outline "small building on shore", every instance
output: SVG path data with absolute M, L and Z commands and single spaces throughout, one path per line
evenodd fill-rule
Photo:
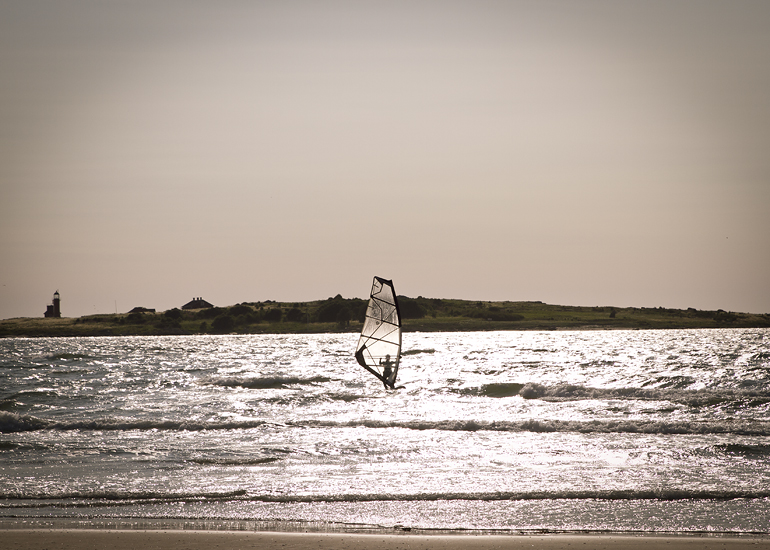
M 205 309 L 214 307 L 213 304 L 206 301 L 201 297 L 196 297 L 186 304 L 180 308 L 184 310 L 199 309 Z
M 47 310 L 44 314 L 44 317 L 49 318 L 61 318 L 60 303 L 60 296 L 58 290 L 54 294 L 52 304 L 47 306 Z

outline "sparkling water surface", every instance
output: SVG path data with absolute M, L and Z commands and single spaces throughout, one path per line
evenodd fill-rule
M 0 518 L 122 518 L 257 522 L 280 520 L 339 525 L 402 526 L 425 529 L 770 533 L 770 332 L 766 329 L 700 330 L 405 333 L 398 391 L 389 391 L 356 364 L 352 354 L 358 334 L 0 339 Z

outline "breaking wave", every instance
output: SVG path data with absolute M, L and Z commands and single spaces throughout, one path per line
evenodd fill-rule
M 263 377 L 252 377 L 214 377 L 202 380 L 202 383 L 218 386 L 229 387 L 240 387 L 250 389 L 283 389 L 290 386 L 309 385 L 329 382 L 331 378 L 320 376 L 316 376 L 309 378 L 273 376 Z
M 310 420 L 287 422 L 282 426 L 311 428 L 365 427 L 375 429 L 394 428 L 466 432 L 485 431 L 551 433 L 556 432 L 595 433 L 633 433 L 667 435 L 722 434 L 757 436 L 770 436 L 770 421 L 737 422 L 729 421 L 680 421 L 613 420 L 568 421 L 562 420 L 480 421 L 475 420 L 415 421 L 363 420 L 341 421 Z M 43 430 L 114 430 L 118 431 L 145 430 L 195 431 L 212 430 L 231 430 L 248 429 L 277 424 L 258 419 L 220 422 L 161 420 L 131 420 L 108 418 L 79 421 L 53 421 L 30 416 L 0 411 L 0 433 L 25 432 Z
M 756 406 L 770 403 L 770 394 L 764 391 L 723 389 L 715 390 L 704 389 L 698 390 L 679 389 L 675 387 L 649 388 L 628 387 L 624 388 L 596 388 L 570 384 L 544 385 L 533 383 L 524 384 L 511 382 L 487 384 L 482 386 L 458 390 L 461 394 L 495 398 L 519 396 L 525 399 L 536 399 L 555 402 L 595 399 L 599 400 L 616 399 L 630 399 L 650 401 L 669 401 L 695 407 L 717 405 L 734 402 Z
M 588 433 L 636 433 L 656 435 L 732 434 L 737 435 L 766 436 L 770 435 L 770 422 L 746 422 L 741 424 L 720 421 L 708 422 L 673 422 L 634 420 L 623 421 L 609 420 L 577 421 L 547 420 L 499 421 L 478 421 L 458 420 L 436 421 L 397 421 L 356 420 L 344 423 L 317 421 L 308 421 L 298 424 L 307 427 L 343 426 L 348 427 L 390 428 L 402 428 L 416 430 L 524 432 L 544 433 L 565 432 Z
M 202 465 L 235 466 L 247 466 L 274 463 L 282 459 L 278 457 L 262 457 L 258 458 L 197 458 L 189 459 L 189 462 Z
M 86 354 L 78 353 L 69 353 L 66 352 L 62 353 L 57 353 L 46 356 L 45 359 L 49 361 L 66 361 L 86 359 L 91 359 L 92 357 Z
M 179 421 L 175 420 L 128 420 L 120 418 L 98 418 L 90 420 L 74 421 L 53 421 L 39 418 L 29 415 L 22 415 L 0 411 L 0 433 L 25 432 L 43 430 L 59 430 L 64 431 L 75 430 L 98 431 L 128 431 L 137 430 L 141 431 L 154 430 L 191 431 L 241 429 L 248 429 L 262 426 L 270 423 L 262 420 L 231 421 L 221 422 L 204 422 L 188 420 Z
M 422 354 L 431 354 L 435 353 L 435 349 L 431 348 L 429 349 L 417 349 L 402 351 L 401 356 L 406 356 Z
M 770 444 L 766 445 L 756 445 L 734 444 L 726 444 L 722 445 L 716 445 L 713 449 L 726 455 L 739 456 L 746 458 L 761 458 L 770 457 Z
M 59 492 L 24 494 L 14 492 L 0 493 L 0 499 L 15 500 L 30 500 L 34 501 L 45 500 L 62 500 L 64 506 L 73 506 L 72 500 L 90 501 L 81 504 L 93 505 L 96 500 L 100 506 L 113 502 L 118 505 L 129 504 L 138 504 L 144 502 L 155 502 L 172 501 L 176 502 L 195 501 L 206 501 L 229 500 L 245 496 L 246 490 L 233 490 L 235 491 L 196 493 L 168 493 L 145 491 L 132 492 L 128 491 Z M 7 502 L 0 507 L 39 507 L 40 503 L 21 503 Z M 55 506 L 57 503 L 49 503 Z
M 47 506 L 82 507 L 171 502 L 190 502 L 235 501 L 273 503 L 378 502 L 394 501 L 409 502 L 453 501 L 523 501 L 546 500 L 604 500 L 608 501 L 653 500 L 662 501 L 697 500 L 770 499 L 770 490 L 723 490 L 717 489 L 687 490 L 660 488 L 656 489 L 578 490 L 555 491 L 465 492 L 411 493 L 355 493 L 304 495 L 300 494 L 266 494 L 248 495 L 246 490 L 206 493 L 167 493 L 140 491 L 136 492 L 94 492 L 18 494 L 14 492 L 0 493 L 0 500 L 4 500 L 0 508 L 17 508 L 40 507 L 40 501 L 46 501 Z

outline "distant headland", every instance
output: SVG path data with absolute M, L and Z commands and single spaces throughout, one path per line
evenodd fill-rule
M 127 313 L 92 315 L 75 318 L 60 317 L 0 319 L 0 337 L 114 336 L 147 335 L 306 333 L 360 332 L 368 301 L 357 298 L 346 299 L 338 295 L 332 298 L 308 302 L 246 302 L 226 307 L 216 307 L 199 297 L 181 307 L 159 312 L 149 308 L 137 307 Z M 398 296 L 405 331 L 439 332 L 457 331 L 637 329 L 736 328 L 770 327 L 770 314 L 756 314 L 690 309 L 597 307 L 552 305 L 539 302 L 499 301 L 495 302 Z

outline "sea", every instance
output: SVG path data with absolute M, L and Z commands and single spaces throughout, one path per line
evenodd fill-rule
M 466 533 L 604 533 L 745 535 L 770 533 L 770 329 L 405 333 L 397 391 L 388 390 L 354 361 L 357 334 L 247 335 L 0 339 L 0 525 L 41 526 L 61 523 L 117 526 L 180 525 L 184 528 L 264 530 L 461 532 Z

